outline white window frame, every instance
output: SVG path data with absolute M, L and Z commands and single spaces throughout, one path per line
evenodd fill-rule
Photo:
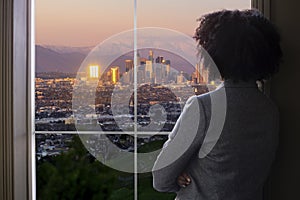
M 36 200 L 35 177 L 35 157 L 34 128 L 34 79 L 35 75 L 34 66 L 34 19 L 34 0 L 5 0 L 6 2 L 10 2 L 13 7 L 12 12 L 7 14 L 7 17 L 13 17 L 13 31 L 8 30 L 4 30 L 5 33 L 13 35 L 11 44 L 13 44 L 11 48 L 13 51 L 11 57 L 12 61 L 12 77 L 7 77 L 7 80 L 2 80 L 8 84 L 11 80 L 13 84 L 11 88 L 13 97 L 13 101 L 11 103 L 13 110 L 12 117 L 8 120 L 12 121 L 13 138 L 7 137 L 4 142 L 12 142 L 12 147 L 5 152 L 9 158 L 8 160 L 0 161 L 6 163 L 12 161 L 12 169 L 8 169 L 7 165 L 3 165 L 4 172 L 12 171 L 7 180 L 12 182 L 11 186 L 2 186 L 1 184 L 0 192 L 8 194 L 13 199 L 19 200 L 28 199 Z M 258 9 L 264 13 L 267 18 L 270 18 L 270 0 L 252 0 L 252 7 Z M 5 49 L 1 53 L 6 55 L 10 49 Z M 10 134 L 8 133 L 0 133 L 3 134 Z

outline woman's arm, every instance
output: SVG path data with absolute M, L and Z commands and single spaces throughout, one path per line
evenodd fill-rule
M 189 98 L 172 132 L 170 133 L 168 141 L 164 145 L 154 165 L 153 170 L 153 185 L 156 190 L 163 192 L 176 192 L 181 188 L 177 183 L 177 179 L 184 171 L 191 161 L 192 158 L 198 155 L 199 150 L 205 135 L 206 125 L 206 118 L 201 101 L 198 97 L 194 96 Z

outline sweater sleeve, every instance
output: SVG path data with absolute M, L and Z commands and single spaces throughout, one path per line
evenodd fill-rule
M 200 99 L 197 98 L 197 96 L 191 96 L 186 103 L 182 112 L 174 127 L 157 158 L 152 170 L 153 178 L 153 186 L 157 191 L 164 192 L 177 192 L 180 188 L 177 183 L 177 179 L 180 174 L 184 171 L 192 160 L 197 158 L 196 157 L 203 141 L 205 133 L 206 125 L 206 118 L 203 105 Z

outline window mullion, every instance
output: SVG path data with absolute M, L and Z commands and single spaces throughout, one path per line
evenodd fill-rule
M 137 60 L 137 0 L 134 0 L 134 44 L 134 200 L 137 200 L 138 198 L 138 182 L 137 163 L 137 119 L 137 106 L 138 102 L 137 97 L 137 69 L 138 65 Z

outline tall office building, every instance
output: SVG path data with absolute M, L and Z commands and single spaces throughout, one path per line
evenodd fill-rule
M 138 51 L 137 52 L 137 66 L 141 65 L 141 57 Z
M 206 84 L 208 82 L 209 74 L 209 70 L 204 68 L 203 63 L 198 63 L 197 65 L 196 63 L 194 74 L 193 72 L 192 79 L 193 83 L 198 84 Z
M 133 60 L 129 59 L 126 59 L 128 60 L 125 60 L 125 71 L 128 72 L 133 69 L 134 65 L 134 64 Z
M 209 77 L 209 70 L 204 67 L 203 63 L 199 63 L 200 67 L 198 68 L 200 68 L 201 78 L 199 83 L 206 84 L 207 84 L 209 80 L 208 81 Z
M 163 81 L 163 65 L 159 63 L 155 63 L 154 66 L 155 75 L 154 79 L 155 83 L 162 83 Z
M 185 81 L 187 79 L 185 79 L 183 71 L 182 70 L 178 76 L 177 74 L 177 82 L 176 80 L 177 84 L 179 84 L 185 83 Z
M 158 56 L 156 59 L 156 63 L 163 63 L 163 59 L 164 60 L 162 56 Z
M 142 65 L 141 64 L 138 68 L 137 75 L 138 80 L 137 80 L 139 84 L 146 82 L 145 81 L 145 64 Z
M 124 72 L 122 76 L 122 80 L 123 84 L 130 84 L 130 80 L 131 82 L 130 77 L 130 76 L 129 72 Z
M 166 76 L 167 78 L 170 74 L 171 66 L 170 68 L 171 63 L 170 60 L 165 60 L 164 63 L 166 66 Z
M 129 73 L 128 74 L 129 81 L 130 83 L 133 79 L 134 70 L 133 72 L 134 64 L 133 60 L 129 59 L 128 59 L 126 60 L 125 61 L 125 72 Z
M 154 61 L 154 57 L 153 52 L 152 50 L 149 50 L 149 55 L 148 60 L 152 62 Z
M 87 76 L 88 80 L 98 80 L 100 77 L 100 69 L 99 65 L 90 65 L 88 68 L 88 73 L 87 71 L 88 77 Z
M 198 83 L 197 76 L 197 70 L 196 70 L 192 73 L 191 80 L 193 84 L 197 84 Z
M 137 72 L 137 83 L 140 84 L 144 83 L 144 71 L 139 69 Z
M 203 82 L 202 77 L 202 69 L 200 69 L 200 63 L 197 63 L 195 67 L 194 78 L 195 78 L 194 82 L 198 84 L 198 83 L 202 83 Z
M 153 66 L 151 61 L 149 60 L 146 61 L 145 72 L 145 82 L 151 82 L 153 77 Z
M 109 70 L 111 70 L 111 81 L 113 84 L 117 84 L 115 83 L 119 82 L 120 77 L 119 68 L 120 67 L 117 66 L 113 67 Z
M 202 78 L 203 76 L 202 83 L 203 83 L 207 84 L 209 81 L 209 69 L 203 69 L 203 71 Z

